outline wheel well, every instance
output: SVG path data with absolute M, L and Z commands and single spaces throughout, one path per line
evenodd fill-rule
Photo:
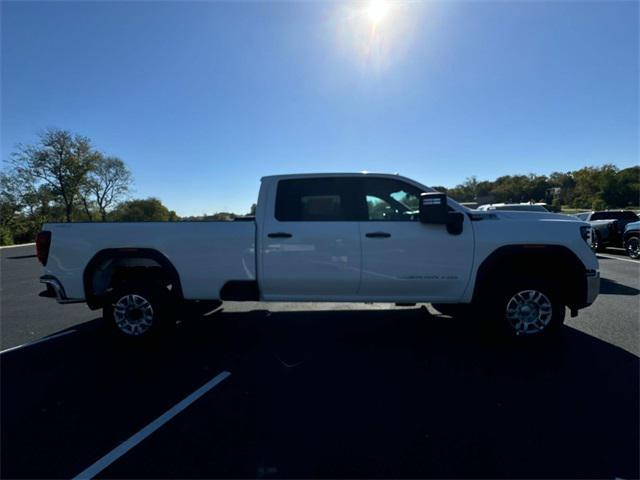
M 178 298 L 183 298 L 182 289 L 179 276 L 175 268 L 165 256 L 156 250 L 150 249 L 106 249 L 97 253 L 87 265 L 83 275 L 85 297 L 90 308 L 94 309 L 102 307 L 106 298 L 113 287 L 124 281 L 129 281 L 133 279 L 151 281 L 165 288 Z
M 578 308 L 585 302 L 587 287 L 586 270 L 583 264 L 573 252 L 566 247 L 553 245 L 514 245 L 499 248 L 486 258 L 480 266 L 477 274 L 474 292 L 474 300 L 481 299 L 504 283 L 518 278 L 535 277 L 549 281 L 566 306 Z

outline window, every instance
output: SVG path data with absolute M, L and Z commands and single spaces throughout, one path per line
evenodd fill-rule
M 357 221 L 358 217 L 353 199 L 355 188 L 354 179 L 337 177 L 323 178 L 295 179 L 279 181 L 276 197 L 275 216 L 278 221 Z
M 375 178 L 366 178 L 363 184 L 367 207 L 367 220 L 372 221 L 417 221 L 421 190 L 418 188 L 398 180 L 373 177 Z
M 631 211 L 605 211 L 603 212 L 596 212 L 591 215 L 591 220 L 634 220 L 634 221 L 638 219 L 637 215 Z

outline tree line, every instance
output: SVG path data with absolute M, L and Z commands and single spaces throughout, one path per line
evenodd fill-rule
M 48 129 L 39 135 L 36 143 L 18 145 L 0 174 L 0 244 L 5 245 L 32 241 L 44 222 L 99 221 L 170 221 L 179 219 L 176 213 L 171 211 L 156 198 L 138 199 L 127 199 L 132 190 L 133 180 L 131 173 L 122 159 L 104 154 L 96 149 L 89 138 L 60 129 Z
M 34 144 L 18 145 L 0 174 L 0 245 L 31 242 L 44 222 L 99 221 L 190 221 L 230 220 L 242 215 L 230 212 L 219 212 L 214 214 L 181 218 L 156 198 L 129 199 L 133 186 L 132 174 L 122 159 L 104 154 L 96 149 L 89 138 L 60 129 L 49 129 L 40 134 Z M 512 175 L 502 176 L 492 181 L 478 181 L 476 177 L 469 177 L 463 183 L 451 188 L 436 186 L 436 190 L 447 192 L 453 198 L 461 202 L 493 203 L 506 202 L 546 202 L 557 210 L 568 207 L 579 209 L 595 209 L 634 207 L 640 205 L 640 165 L 624 169 L 608 164 L 598 167 L 588 167 L 568 172 L 555 172 L 548 175 Z M 249 215 L 255 214 L 256 205 L 252 204 Z
M 640 204 L 640 166 L 635 166 L 624 169 L 620 169 L 610 163 L 597 167 L 586 167 L 578 170 L 566 172 L 554 172 L 549 175 L 510 175 L 502 176 L 492 181 L 479 181 L 473 176 L 468 178 L 461 184 L 449 189 L 439 186 L 434 188 L 445 193 L 460 202 L 497 203 L 545 202 L 558 211 L 562 208 L 593 210 L 636 207 Z

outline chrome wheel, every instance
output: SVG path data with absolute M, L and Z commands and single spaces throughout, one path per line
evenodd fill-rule
M 517 335 L 523 335 L 541 333 L 550 323 L 553 316 L 553 307 L 549 298 L 542 292 L 535 290 L 523 290 L 513 295 L 509 300 L 506 307 L 506 317 L 510 325 L 515 331 Z
M 626 241 L 626 250 L 630 258 L 636 259 L 640 258 L 640 238 L 636 237 L 632 237 Z
M 145 333 L 152 327 L 154 318 L 154 311 L 150 302 L 142 296 L 135 294 L 128 294 L 120 298 L 113 306 L 113 315 L 116 325 L 123 333 L 133 336 L 139 336 Z

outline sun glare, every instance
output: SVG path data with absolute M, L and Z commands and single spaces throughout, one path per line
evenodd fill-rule
M 349 58 L 359 63 L 366 71 L 379 73 L 388 68 L 406 54 L 414 38 L 418 20 L 421 15 L 422 3 L 414 1 L 392 0 L 353 0 L 341 2 L 339 7 L 335 11 L 336 39 L 341 50 L 349 53 Z
M 372 0 L 366 8 L 367 15 L 373 24 L 375 25 L 381 22 L 388 15 L 390 6 L 388 1 L 382 0 Z

